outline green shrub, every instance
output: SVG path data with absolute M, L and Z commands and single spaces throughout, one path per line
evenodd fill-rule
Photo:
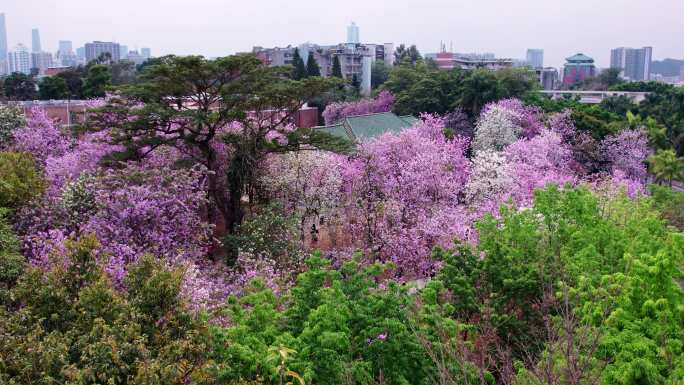
M 213 383 L 212 366 L 206 359 L 209 342 L 208 330 L 204 321 L 188 311 L 179 296 L 181 271 L 169 270 L 160 262 L 151 257 L 146 257 L 130 267 L 130 275 L 126 280 L 127 290 L 117 291 L 97 263 L 97 242 L 92 236 L 68 243 L 68 257 L 66 261 L 55 261 L 54 266 L 43 269 L 28 267 L 10 293 L 23 307 L 16 310 L 5 308 L 0 311 L 0 335 L 4 336 L 0 348 L 0 384 L 58 383 L 83 384 L 99 383 L 118 384 L 192 384 Z M 0 272 L 8 269 L 4 260 Z
M 30 154 L 9 152 L 0 152 L 0 207 L 4 207 L 12 209 L 16 209 L 42 194 L 46 185 L 43 177 L 36 168 L 36 166 Z

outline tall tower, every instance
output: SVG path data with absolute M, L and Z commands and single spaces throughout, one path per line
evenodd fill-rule
M 360 42 L 359 31 L 359 27 L 354 23 L 356 22 L 352 22 L 347 28 L 347 43 L 350 44 L 359 44 Z
M 7 61 L 8 57 L 7 34 L 6 29 L 5 14 L 0 12 L 0 61 Z
M 32 29 L 32 51 L 33 53 L 37 53 L 42 51 L 41 46 L 39 30 L 37 28 L 33 28 L 35 29 Z

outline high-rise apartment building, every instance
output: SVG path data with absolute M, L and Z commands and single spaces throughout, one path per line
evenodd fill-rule
M 356 22 L 352 22 L 347 28 L 347 43 L 350 44 L 359 44 L 360 42 L 360 38 L 359 27 L 354 23 Z
M 26 74 L 30 74 L 31 65 L 31 61 L 30 54 L 26 46 L 22 44 L 18 44 L 12 51 L 8 53 L 9 65 L 9 72 L 11 73 L 18 72 Z
M 632 81 L 646 81 L 650 80 L 650 75 L 652 59 L 652 47 L 634 48 L 620 47 L 611 50 L 611 58 L 610 67 L 621 70 L 621 76 L 627 80 Z
M 129 50 L 128 46 L 126 45 L 120 44 L 120 58 L 124 59 L 128 56 Z
M 526 55 L 526 64 L 534 68 L 543 68 L 544 64 L 543 65 L 544 59 L 543 61 L 544 55 L 544 49 L 528 49 Z
M 129 52 L 125 58 L 126 58 L 126 60 L 130 61 L 136 64 L 137 65 L 141 64 L 144 62 L 144 58 L 141 56 L 137 50 L 133 50 L 135 51 L 129 51 Z
M 59 48 L 55 58 L 60 66 L 65 67 L 70 67 L 78 65 L 78 59 L 76 55 L 73 50 L 72 42 L 67 40 L 59 40 Z
M 53 57 L 52 53 L 46 52 L 31 52 L 31 68 L 36 69 L 39 74 L 44 74 L 47 69 L 54 66 Z
M 570 86 L 579 83 L 590 77 L 594 77 L 596 73 L 595 67 L 593 59 L 581 53 L 579 53 L 566 59 L 566 62 L 563 73 L 563 85 Z
M 141 56 L 142 56 L 144 60 L 150 59 L 151 57 L 151 49 L 149 48 L 141 48 Z
M 109 53 L 111 57 L 111 60 L 115 62 L 119 61 L 121 57 L 120 52 L 120 44 L 113 42 L 109 42 L 93 41 L 95 42 L 85 44 L 85 57 L 86 63 L 97 59 L 101 54 L 105 53 Z
M 33 29 L 32 30 L 32 48 L 31 52 L 34 53 L 42 52 L 40 36 L 39 29 L 35 28 Z
M 5 17 L 5 13 L 0 13 L 0 75 L 3 75 L 9 73 L 8 53 L 7 38 Z
M 64 53 L 73 53 L 73 49 L 72 42 L 69 40 L 60 40 L 58 44 L 59 49 L 58 47 L 59 52 Z
M 0 61 L 7 60 L 8 49 L 7 42 L 7 36 L 6 27 L 5 14 L 0 12 Z

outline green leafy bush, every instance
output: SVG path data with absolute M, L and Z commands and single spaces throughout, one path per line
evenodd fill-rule
M 125 384 L 135 383 L 158 384 L 212 383 L 210 365 L 206 358 L 209 336 L 205 323 L 187 311 L 179 296 L 182 271 L 168 269 L 152 257 L 143 258 L 131 268 L 124 291 L 115 290 L 106 276 L 97 266 L 97 242 L 92 236 L 68 243 L 68 258 L 64 261 L 57 261 L 48 269 L 28 267 L 10 293 L 22 307 L 18 309 L 3 308 L 0 312 L 0 335 L 4 336 L 0 349 L 0 384 L 59 383 L 81 384 L 92 383 Z M 6 271 L 9 266 L 3 259 L 0 271 Z
M 15 209 L 27 203 L 32 199 L 41 195 L 45 189 L 45 181 L 43 177 L 36 168 L 35 164 L 31 156 L 25 153 L 0 152 L 0 207 Z

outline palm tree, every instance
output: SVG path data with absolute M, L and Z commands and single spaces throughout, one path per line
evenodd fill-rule
M 659 184 L 666 180 L 671 188 L 673 180 L 680 180 L 684 179 L 683 175 L 684 173 L 684 160 L 677 157 L 675 152 L 671 149 L 666 150 L 658 150 L 657 153 L 649 158 L 649 162 L 651 166 L 651 170 Z

